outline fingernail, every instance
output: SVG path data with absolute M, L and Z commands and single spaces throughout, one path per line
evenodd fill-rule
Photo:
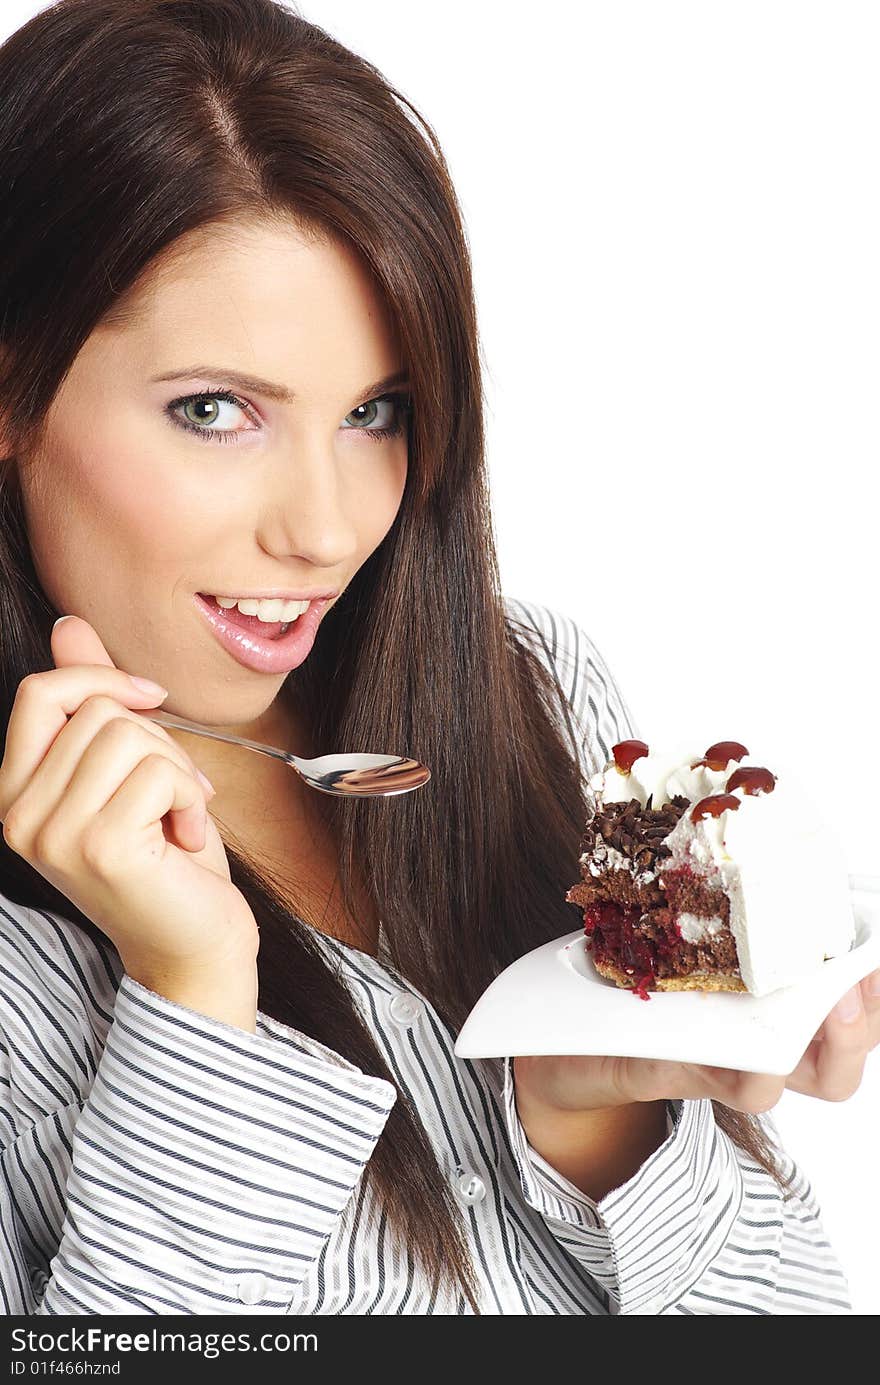
M 209 791 L 212 796 L 217 792 L 210 780 L 196 767 L 196 773 L 205 788 Z
M 151 680 L 131 675 L 129 675 L 131 681 L 139 690 L 152 697 L 164 697 L 168 695 L 168 690 L 157 683 Z
M 63 615 L 56 620 L 53 624 L 52 631 L 57 627 L 57 625 L 68 619 L 73 617 L 69 615 Z
M 868 990 L 868 994 L 873 998 L 880 997 L 880 970 L 877 970 L 869 975 Z
M 837 1018 L 845 1022 L 853 1022 L 858 1016 L 861 1009 L 861 1004 L 858 986 L 846 993 L 837 1004 L 834 1012 Z

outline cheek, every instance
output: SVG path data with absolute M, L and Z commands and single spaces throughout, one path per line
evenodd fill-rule
M 399 510 L 406 483 L 407 473 L 407 456 L 405 446 L 398 454 L 388 458 L 383 465 L 373 470 L 365 469 L 356 489 L 355 497 L 354 522 L 365 543 L 376 546 L 392 526 Z M 374 444 L 364 443 L 364 449 Z
M 98 436 L 93 429 L 78 434 L 75 447 L 53 446 L 42 460 L 39 486 L 34 489 L 28 525 L 36 558 L 39 552 L 42 567 L 61 578 L 69 600 L 81 601 L 97 579 L 110 586 L 116 578 L 128 584 L 133 574 L 155 572 L 166 554 L 170 566 L 179 567 L 181 551 L 192 547 L 195 516 L 175 501 L 150 473 L 149 461 L 134 443 Z
M 83 480 L 89 512 L 94 516 L 101 533 L 97 538 L 97 550 L 111 548 L 119 555 L 121 564 L 129 572 L 154 572 L 163 566 L 163 558 L 177 566 L 184 546 L 192 543 L 194 513 L 190 515 L 155 477 L 136 450 L 119 447 L 105 451 L 102 457 L 91 456 L 83 465 Z

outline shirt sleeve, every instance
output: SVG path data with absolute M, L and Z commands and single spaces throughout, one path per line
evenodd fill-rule
M 630 1179 L 596 1203 L 544 1160 L 529 1142 L 516 1111 L 512 1058 L 504 1059 L 503 1108 L 525 1201 L 541 1215 L 553 1235 L 610 1296 L 617 1314 L 757 1315 L 851 1314 L 847 1281 L 828 1243 L 810 1184 L 779 1147 L 772 1121 L 760 1118 L 775 1146 L 778 1163 L 793 1179 L 788 1197 L 770 1175 L 752 1162 L 716 1124 L 710 1100 L 670 1101 L 667 1138 Z
M 262 1014 L 255 1035 L 161 997 L 122 974 L 104 1047 L 89 1085 L 76 1063 L 78 1040 L 65 1031 L 72 1079 L 33 1026 L 30 1037 L 12 1009 L 4 1023 L 5 1071 L 0 1089 L 0 1125 L 4 1138 L 0 1187 L 0 1288 L 6 1314 L 270 1314 L 283 1312 L 345 1209 L 397 1097 L 393 1083 L 365 1074 L 325 1046 Z M 83 1089 L 79 1099 L 69 1101 L 70 1087 Z

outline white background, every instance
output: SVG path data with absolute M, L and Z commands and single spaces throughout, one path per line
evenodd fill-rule
M 877 391 L 880 326 L 878 135 L 880 131 L 880 9 L 854 0 L 761 0 L 508 4 L 454 0 L 311 0 L 298 10 L 373 63 L 434 125 L 460 196 L 473 255 L 489 402 L 489 463 L 504 590 L 567 611 L 590 632 L 617 677 L 646 740 L 742 740 L 755 763 L 793 760 L 827 797 L 828 811 L 844 836 L 851 873 L 880 874 L 876 797 L 880 755 L 876 708 Z M 814 1181 L 828 1233 L 848 1274 L 857 1313 L 876 1314 L 880 1301 L 875 1265 L 880 1218 L 875 1190 L 880 1059 L 873 1055 L 857 1096 L 836 1105 L 786 1092 L 775 1113 L 788 1147 Z M 6 2 L 4 24 L 8 32 L 42 6 Z

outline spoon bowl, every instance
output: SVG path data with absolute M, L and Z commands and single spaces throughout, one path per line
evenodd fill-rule
M 407 757 L 373 753 L 335 753 L 307 759 L 282 750 L 243 738 L 221 733 L 166 713 L 150 714 L 147 719 L 161 725 L 241 746 L 247 749 L 282 760 L 293 768 L 308 786 L 321 792 L 355 797 L 368 796 L 384 796 L 407 792 L 420 787 L 430 779 L 431 771 L 418 761 Z

